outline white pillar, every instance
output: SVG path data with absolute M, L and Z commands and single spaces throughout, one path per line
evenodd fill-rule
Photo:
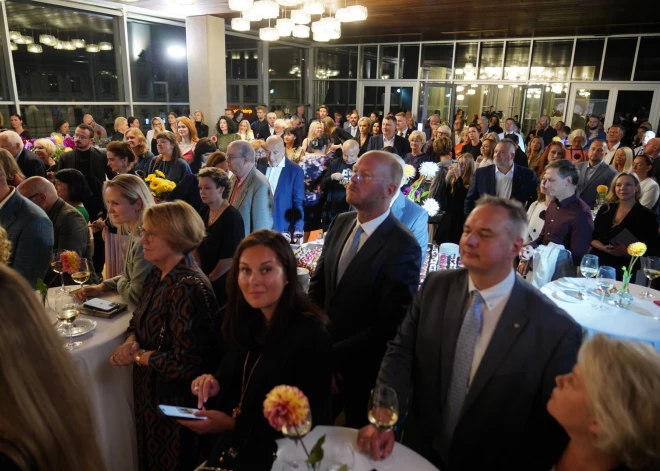
M 223 115 L 227 102 L 225 47 L 225 19 L 208 15 L 206 16 L 194 16 L 186 18 L 186 36 L 188 71 L 190 106 L 191 114 L 196 110 L 201 110 L 204 114 L 205 122 L 209 127 L 209 136 L 215 135 L 215 124 L 218 118 Z

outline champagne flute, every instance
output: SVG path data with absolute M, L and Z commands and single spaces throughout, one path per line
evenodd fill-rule
M 65 286 L 64 282 L 62 262 L 60 260 L 61 255 L 65 251 L 61 250 L 53 250 L 51 254 L 51 261 L 50 266 L 52 270 L 56 273 L 60 275 L 61 281 L 61 287 L 57 292 L 64 293 L 68 293 L 69 291 Z
M 85 283 L 89 280 L 91 275 L 90 262 L 86 259 L 81 259 L 78 270 L 70 275 L 73 281 L 81 285 L 81 289 L 83 289 Z
M 648 256 L 642 259 L 642 265 L 643 271 L 645 275 L 648 279 L 647 290 L 641 293 L 641 296 L 645 298 L 652 298 L 655 296 L 650 293 L 650 289 L 651 281 L 656 278 L 660 277 L 660 257 Z
M 73 325 L 75 321 L 79 315 L 79 304 L 72 302 L 63 305 L 57 312 L 57 316 L 60 321 L 67 324 L 68 334 L 68 342 L 63 346 L 71 351 L 79 347 L 83 343 L 79 341 L 75 342 L 72 341 L 72 333 Z
M 605 302 L 605 295 L 611 288 L 615 286 L 616 274 L 616 270 L 612 267 L 607 266 L 603 266 L 598 269 L 597 280 L 597 284 L 601 291 L 601 295 L 600 304 L 595 307 L 598 309 L 607 309 Z
M 580 271 L 585 278 L 595 278 L 598 272 L 599 261 L 597 256 L 591 254 L 583 255 L 580 266 Z M 582 289 L 579 289 L 581 298 L 583 295 Z
M 387 386 L 376 386 L 372 391 L 369 401 L 368 412 L 368 421 L 381 433 L 391 431 L 398 420 L 398 401 L 396 392 L 391 388 Z M 388 458 L 383 461 L 375 461 L 370 458 L 370 463 L 384 469 L 387 469 L 394 464 L 394 459 L 391 454 Z M 381 455 L 382 457 L 382 450 L 380 450 Z

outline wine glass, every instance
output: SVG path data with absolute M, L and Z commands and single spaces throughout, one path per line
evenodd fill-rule
M 73 325 L 80 312 L 80 305 L 76 302 L 72 302 L 65 304 L 57 311 L 57 316 L 60 321 L 67 324 L 68 336 L 68 342 L 63 346 L 71 351 L 79 347 L 83 343 L 79 341 L 73 342 L 72 339 L 72 333 Z
M 647 290 L 641 293 L 641 296 L 645 298 L 652 298 L 655 296 L 650 293 L 650 289 L 651 281 L 656 278 L 660 277 L 660 257 L 651 256 L 647 256 L 642 259 L 642 265 L 643 271 L 648 280 Z
M 50 266 L 52 270 L 56 273 L 60 275 L 61 281 L 61 287 L 57 292 L 63 293 L 67 293 L 70 291 L 65 287 L 62 263 L 60 260 L 61 255 L 65 251 L 61 250 L 53 250 L 51 254 L 51 261 Z
M 301 444 L 307 454 L 307 449 L 302 441 L 302 440 L 310 431 L 312 427 L 312 418 L 311 411 L 307 411 L 309 412 L 301 425 L 289 427 L 286 423 L 282 428 L 280 433 L 294 440 L 296 445 Z M 306 467 L 306 458 L 299 458 L 298 457 L 291 459 L 285 459 L 284 463 L 291 468 L 296 469 Z
M 580 266 L 580 271 L 585 278 L 594 278 L 598 273 L 599 261 L 597 256 L 590 254 L 586 254 L 582 258 Z M 580 290 L 580 296 L 582 297 L 583 293 L 581 288 Z
M 376 386 L 372 391 L 369 401 L 368 410 L 368 421 L 381 433 L 391 431 L 398 420 L 398 401 L 396 392 L 391 388 L 387 386 Z M 376 461 L 369 459 L 370 463 L 383 469 L 387 469 L 394 464 L 394 459 L 391 454 L 387 459 Z
M 81 259 L 79 265 L 78 270 L 70 275 L 73 281 L 81 285 L 81 289 L 83 289 L 86 282 L 90 279 L 91 273 L 91 268 L 90 270 L 91 263 L 86 259 Z
M 330 448 L 327 459 L 324 459 L 324 462 L 327 466 L 327 471 L 340 471 L 344 465 L 347 471 L 353 471 L 355 464 L 354 450 L 350 443 L 340 442 L 335 444 Z
M 597 284 L 601 291 L 601 295 L 600 304 L 595 307 L 598 309 L 608 309 L 604 301 L 606 292 L 615 286 L 616 274 L 616 270 L 612 267 L 607 266 L 603 266 L 598 269 L 597 278 Z

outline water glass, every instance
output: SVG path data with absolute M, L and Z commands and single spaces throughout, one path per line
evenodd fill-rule
M 611 288 L 615 286 L 616 276 L 616 270 L 612 267 L 607 266 L 603 266 L 598 269 L 597 278 L 597 284 L 601 291 L 601 296 L 600 303 L 595 307 L 598 309 L 607 309 L 605 302 L 605 295 Z

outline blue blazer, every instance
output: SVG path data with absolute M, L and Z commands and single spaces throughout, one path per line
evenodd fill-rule
M 298 165 L 285 157 L 285 165 L 280 175 L 274 196 L 273 229 L 278 232 L 289 232 L 292 237 L 294 233 L 303 233 L 304 227 L 304 214 L 303 210 L 304 190 L 304 172 Z M 257 167 L 265 176 L 268 167 L 267 160 L 262 158 L 257 163 Z
M 392 214 L 404 225 L 409 228 L 415 237 L 421 248 L 423 263 L 426 252 L 428 241 L 428 213 L 423 208 L 406 197 L 399 190 L 398 194 L 391 207 Z
M 12 243 L 9 265 L 21 274 L 32 287 L 36 287 L 36 282 L 39 278 L 44 279 L 50 265 L 51 252 L 54 244 L 54 233 L 51 221 L 43 210 L 14 190 L 14 191 L 0 211 L 0 225 L 7 231 L 8 239 Z

